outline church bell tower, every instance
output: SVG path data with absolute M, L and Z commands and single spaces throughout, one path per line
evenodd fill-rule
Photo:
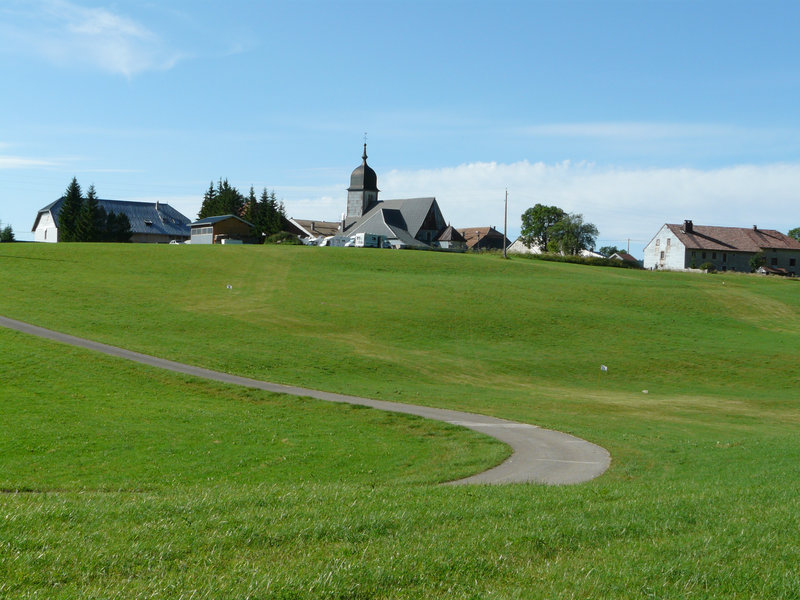
M 374 170 L 367 165 L 367 160 L 366 143 L 364 143 L 364 151 L 362 157 L 363 163 L 352 172 L 348 190 L 347 210 L 346 217 L 348 220 L 353 219 L 357 219 L 367 212 L 378 203 L 378 199 L 377 176 Z

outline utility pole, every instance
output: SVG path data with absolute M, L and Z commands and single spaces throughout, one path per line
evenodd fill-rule
M 507 259 L 507 214 L 508 194 L 507 187 L 505 193 L 504 216 L 504 228 L 503 237 L 504 235 L 503 244 L 503 253 L 504 259 Z

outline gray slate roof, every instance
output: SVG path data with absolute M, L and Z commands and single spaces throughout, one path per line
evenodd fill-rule
M 440 215 L 435 197 L 418 198 L 389 200 L 379 202 L 359 219 L 348 226 L 344 233 L 349 236 L 359 233 L 370 233 L 398 239 L 409 246 L 425 248 L 429 246 L 416 239 L 429 212 L 433 209 Z
M 162 203 L 152 203 L 101 199 L 96 202 L 108 213 L 125 214 L 130 222 L 132 234 L 150 234 L 180 237 L 189 237 L 189 219 L 168 204 Z M 58 218 L 65 198 L 61 198 L 39 210 L 32 231 L 36 229 L 41 215 L 50 211 L 57 228 L 59 225 Z

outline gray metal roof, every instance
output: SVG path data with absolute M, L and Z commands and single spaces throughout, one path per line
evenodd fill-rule
M 253 224 L 235 215 L 231 214 L 209 217 L 191 223 L 190 227 L 195 227 L 203 225 L 211 225 L 217 223 L 221 221 L 227 220 L 232 218 L 240 221 L 246 224 L 251 227 L 255 227 Z
M 190 220 L 168 204 L 162 203 L 156 203 L 98 199 L 97 203 L 108 213 L 125 214 L 130 222 L 132 234 L 151 234 L 178 237 L 190 237 L 189 226 Z M 36 229 L 40 216 L 44 213 L 50 212 L 56 226 L 59 227 L 58 218 L 65 198 L 61 198 L 39 210 L 32 230 Z

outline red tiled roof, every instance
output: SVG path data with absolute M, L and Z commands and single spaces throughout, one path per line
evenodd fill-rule
M 693 225 L 691 233 L 684 231 L 684 225 L 672 224 L 666 225 L 678 239 L 688 249 L 757 252 L 763 249 L 773 249 L 800 250 L 800 242 L 775 230 L 748 228 L 705 226 Z

